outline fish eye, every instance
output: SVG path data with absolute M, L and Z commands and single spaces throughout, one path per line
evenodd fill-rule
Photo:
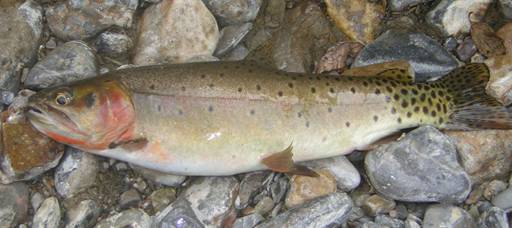
M 59 105 L 66 105 L 70 103 L 72 99 L 72 98 L 70 94 L 65 92 L 60 92 L 62 93 L 58 93 L 55 98 L 55 103 Z

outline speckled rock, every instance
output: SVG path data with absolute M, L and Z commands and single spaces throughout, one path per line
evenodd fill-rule
M 71 41 L 60 46 L 50 53 L 33 67 L 27 76 L 24 82 L 25 86 L 32 88 L 44 88 L 64 84 L 69 82 L 96 76 L 98 72 L 94 51 L 84 43 L 80 41 Z
M 102 33 L 98 36 L 94 42 L 94 46 L 99 54 L 105 54 L 111 56 L 116 56 L 121 55 L 127 53 L 131 49 L 133 45 L 133 41 L 128 35 L 121 33 L 116 33 L 107 31 Z
M 511 19 L 512 19 L 512 1 L 510 0 L 499 0 L 499 1 L 502 11 L 506 18 Z
M 491 207 L 491 208 L 487 210 L 480 216 L 478 226 L 480 228 L 508 228 L 509 226 L 508 218 L 507 217 L 507 213 L 503 210 L 497 207 Z
M 128 209 L 115 214 L 107 218 L 102 220 L 96 224 L 95 228 L 101 228 L 122 227 L 150 227 L 152 223 L 152 220 L 150 216 L 146 214 L 143 210 L 139 209 Z
M 96 0 L 86 1 L 66 0 L 64 1 L 59 1 L 49 6 L 46 11 L 46 17 L 51 31 L 58 37 L 65 40 L 83 40 L 88 39 L 113 26 L 127 28 L 131 27 L 133 15 L 137 8 L 138 0 Z
M 317 177 L 312 177 L 296 175 L 293 176 L 290 181 L 290 188 L 287 194 L 285 201 L 285 206 L 288 208 L 292 208 L 303 204 L 313 199 L 330 194 L 336 192 L 337 189 L 335 177 L 332 175 L 330 171 L 324 169 L 315 171 L 320 175 Z
M 60 164 L 55 171 L 55 187 L 57 191 L 62 197 L 67 198 L 71 197 L 75 194 L 84 190 L 95 184 L 96 176 L 99 170 L 99 165 L 96 156 L 72 147 L 68 147 L 64 156 Z
M 34 228 L 60 227 L 59 226 L 61 218 L 61 213 L 59 203 L 56 197 L 52 197 L 45 199 L 39 208 L 35 213 L 32 226 Z
M 433 1 L 431 0 L 390 0 L 388 4 L 390 5 L 391 10 L 396 11 L 401 11 L 407 9 L 407 8 L 418 4 Z
M 399 30 L 388 30 L 380 36 L 372 43 L 366 46 L 359 54 L 354 61 L 352 67 L 357 67 L 386 62 L 400 60 L 408 60 L 415 72 L 416 80 L 423 81 L 444 75 L 458 66 L 456 58 L 448 52 L 439 44 L 436 41 L 422 33 L 411 33 Z
M 246 23 L 239 25 L 233 25 L 224 27 L 220 32 L 220 38 L 218 43 L 214 52 L 215 56 L 222 56 L 236 47 L 248 33 L 252 27 L 252 23 Z
M 239 218 L 236 219 L 234 225 L 233 223 L 233 228 L 250 228 L 254 227 L 260 223 L 264 220 L 264 217 L 261 215 L 257 213 L 256 213 L 249 215 Z
M 161 172 L 154 170 L 148 169 L 138 166 L 130 164 L 130 167 L 135 171 L 139 173 L 147 179 L 159 184 L 174 187 L 180 186 L 185 180 L 187 176 L 180 176 Z
M 0 185 L 0 227 L 13 227 L 24 220 L 25 220 L 27 214 L 28 208 L 28 188 L 26 184 L 19 182 L 21 183 L 15 183 L 8 185 Z
M 262 1 L 263 0 L 203 0 L 206 5 L 216 17 L 218 21 L 221 26 L 240 24 L 251 21 L 255 19 L 259 11 Z
M 384 213 L 388 213 L 389 212 L 395 208 L 396 204 L 393 200 L 387 199 L 381 196 L 377 195 L 373 195 L 368 197 L 363 201 L 362 209 L 368 214 L 368 215 L 373 216 Z
M 219 31 L 214 17 L 206 7 L 201 0 L 191 0 L 187 1 L 163 1 L 149 7 L 145 10 L 139 25 L 140 30 L 139 34 L 138 41 L 135 47 L 133 62 L 134 64 L 143 65 L 162 63 L 182 63 L 195 56 L 208 55 L 212 55 L 219 39 Z
M 441 205 L 437 204 L 429 207 L 426 212 L 425 216 L 423 220 L 423 227 L 426 228 L 450 227 L 457 228 L 476 228 L 476 225 L 472 218 L 470 214 L 463 209 L 458 207 L 446 205 Z
M 385 14 L 385 8 L 383 4 L 377 1 L 361 0 L 325 0 L 325 4 L 327 5 L 327 12 L 334 21 L 338 28 L 340 29 L 352 39 L 366 44 L 371 43 L 374 39 L 376 30 Z
M 155 191 L 149 196 L 152 206 L 155 211 L 161 211 L 171 203 L 175 201 L 176 199 L 176 190 L 172 188 L 162 188 Z
M 245 174 L 242 180 L 241 180 L 239 192 L 235 201 L 235 207 L 238 209 L 243 209 L 243 208 L 247 207 L 250 202 L 251 198 L 256 192 L 259 189 L 263 187 L 263 182 L 268 174 L 270 173 L 263 171 L 261 172 L 252 172 Z
M 100 214 L 100 209 L 95 201 L 91 200 L 83 200 L 78 205 L 67 210 L 66 219 L 66 223 L 65 228 L 84 228 L 93 227 Z
M 512 145 L 508 142 L 510 137 L 512 136 L 512 131 L 492 130 L 485 130 L 487 131 L 447 132 L 448 135 L 456 145 L 458 154 L 462 165 L 464 169 L 470 176 L 473 183 L 482 183 L 482 182 L 507 175 L 510 171 L 512 167 Z
M 302 163 L 308 167 L 318 169 L 324 169 L 329 170 L 331 174 L 335 176 L 337 187 L 344 191 L 350 191 L 357 187 L 361 183 L 361 178 L 359 172 L 345 156 L 337 156 L 329 158 L 314 160 Z
M 461 33 L 468 33 L 470 29 L 469 15 L 472 14 L 480 16 L 483 16 L 489 5 L 494 0 L 475 0 L 471 1 L 461 0 L 442 0 L 438 5 L 427 14 L 427 22 L 432 25 L 438 28 L 447 35 L 457 35 Z
M 458 163 L 456 151 L 455 147 L 448 137 L 444 135 L 435 128 L 428 126 L 424 126 L 412 131 L 399 141 L 385 145 L 366 155 L 365 162 L 365 167 L 371 183 L 382 195 L 388 198 L 396 200 L 414 202 L 461 202 L 467 197 L 471 189 L 471 182 L 469 177 Z
M 483 192 L 483 197 L 488 200 L 492 200 L 497 194 L 503 191 L 507 188 L 507 184 L 505 182 L 498 180 L 494 180 L 490 182 L 486 184 L 485 183 L 485 188 Z
M 257 228 L 274 227 L 323 227 L 335 223 L 343 223 L 348 217 L 352 208 L 352 202 L 348 195 L 340 192 L 337 192 L 314 200 L 301 206 L 284 212 L 257 226 Z
M 492 201 L 492 204 L 495 205 L 495 206 L 507 211 L 512 209 L 512 187 L 509 187 L 509 188 L 503 191 L 494 197 Z

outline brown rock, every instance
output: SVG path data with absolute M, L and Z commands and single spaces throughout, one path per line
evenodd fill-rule
M 512 55 L 512 22 L 510 22 L 506 24 L 499 29 L 496 34 L 499 38 L 501 38 L 506 49 L 508 55 Z
M 496 35 L 503 40 L 503 44 L 506 50 L 506 55 L 498 55 L 491 58 L 485 60 L 485 64 L 489 67 L 490 73 L 490 80 L 487 87 L 487 92 L 492 96 L 496 98 L 505 105 L 508 105 L 512 103 L 512 91 L 511 93 L 512 85 L 512 23 L 508 23 L 498 30 Z
M 315 68 L 315 73 L 321 73 L 335 70 L 339 72 L 343 71 L 347 68 L 363 47 L 362 43 L 356 42 L 342 42 L 330 48 L 329 48 Z
M 367 198 L 366 198 L 364 202 L 363 201 L 362 209 L 368 214 L 372 216 L 376 216 L 378 214 L 387 213 L 394 209 L 396 205 L 395 201 L 393 200 L 387 199 L 379 195 L 373 195 Z
M 316 172 L 320 175 L 318 177 L 314 177 L 300 176 L 296 175 L 291 178 L 291 186 L 285 200 L 285 205 L 288 209 L 302 204 L 310 200 L 336 192 L 337 187 L 335 177 L 327 170 L 321 170 Z
M 490 26 L 485 23 L 481 22 L 472 22 L 471 25 L 471 36 L 477 49 L 485 56 L 490 57 L 505 54 L 505 48 L 502 39 L 496 35 L 494 31 Z

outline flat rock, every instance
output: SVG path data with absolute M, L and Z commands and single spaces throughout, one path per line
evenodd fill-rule
M 32 226 L 34 228 L 58 227 L 61 221 L 61 213 L 59 203 L 56 197 L 51 197 L 46 199 L 45 199 L 39 208 L 35 213 Z
M 507 211 L 512 210 L 512 187 L 509 187 L 509 188 L 503 191 L 494 197 L 492 201 L 492 204 L 495 205 L 495 206 Z
M 99 54 L 105 54 L 111 56 L 118 56 L 127 53 L 133 46 L 133 42 L 131 38 L 127 35 L 122 33 L 118 33 L 106 31 L 102 33 L 98 36 L 94 42 L 94 46 Z
M 165 173 L 155 170 L 148 169 L 130 164 L 130 167 L 135 171 L 139 173 L 145 178 L 156 183 L 168 186 L 175 187 L 179 186 L 184 182 L 187 177 L 186 176 L 182 176 Z
M 361 178 L 359 172 L 345 156 L 337 156 L 329 158 L 321 159 L 306 162 L 302 163 L 308 167 L 316 169 L 325 169 L 329 171 L 335 177 L 337 186 L 340 189 L 344 191 L 350 191 L 356 188 L 361 182 Z
M 255 19 L 262 3 L 262 0 L 203 0 L 206 5 L 215 16 L 219 22 L 221 26 L 240 24 L 251 21 Z
M 401 11 L 407 9 L 407 8 L 418 4 L 433 1 L 431 0 L 390 0 L 388 4 L 389 4 L 392 11 Z
M 445 205 L 436 204 L 429 207 L 426 212 L 423 221 L 423 227 L 426 228 L 451 227 L 456 228 L 476 228 L 476 225 L 472 218 L 470 214 L 463 209 L 458 207 Z
M 480 216 L 478 226 L 480 228 L 508 228 L 509 226 L 508 217 L 507 219 L 507 214 L 504 210 L 497 207 L 491 207 L 491 208 L 487 210 Z
M 222 56 L 233 49 L 237 45 L 241 42 L 244 37 L 245 37 L 252 27 L 252 23 L 246 23 L 239 25 L 233 25 L 224 27 L 220 32 L 220 38 L 214 53 L 216 57 L 217 56 Z
M 60 196 L 65 198 L 69 198 L 95 184 L 96 177 L 99 170 L 99 163 L 96 156 L 86 152 L 71 147 L 67 147 L 66 152 L 61 162 L 55 171 L 55 187 Z
M 19 223 L 25 220 L 28 210 L 28 196 L 29 194 L 27 185 L 21 182 L 7 185 L 0 185 L 0 227 L 15 227 Z
M 422 33 L 412 33 L 400 30 L 388 30 L 380 36 L 372 43 L 366 46 L 359 54 L 354 61 L 352 67 L 357 67 L 392 61 L 403 60 L 407 60 L 412 66 L 415 72 L 415 77 L 417 81 L 423 81 L 444 75 L 458 66 L 456 58 L 448 52 L 439 44 L 436 41 Z
M 100 214 L 100 209 L 96 202 L 92 200 L 84 200 L 74 207 L 70 208 L 67 212 L 66 217 L 66 224 L 64 228 L 93 227 Z
M 488 7 L 494 0 L 475 0 L 471 1 L 461 0 L 443 0 L 438 3 L 438 5 L 427 14 L 426 20 L 429 24 L 434 26 L 441 30 L 445 35 L 457 35 L 463 33 L 468 33 L 470 30 L 470 24 L 469 15 L 472 14 L 480 16 L 484 15 Z
M 96 224 L 95 228 L 101 228 L 122 227 L 150 227 L 152 223 L 152 220 L 150 216 L 146 214 L 143 210 L 139 209 L 128 209 L 115 214 L 107 218 L 102 220 Z
M 219 32 L 215 18 L 206 7 L 201 0 L 191 0 L 187 1 L 163 1 L 146 8 L 140 21 L 138 41 L 135 47 L 134 51 L 133 64 L 144 65 L 162 63 L 182 63 L 195 56 L 212 55 L 219 39 Z
M 336 192 L 337 189 L 335 177 L 327 170 L 316 170 L 319 176 L 317 177 L 312 177 L 296 175 L 292 176 L 290 183 L 290 188 L 287 194 L 285 201 L 285 206 L 288 208 L 292 208 L 300 205 L 313 199 L 330 194 Z
M 380 193 L 387 198 L 403 201 L 414 202 L 461 202 L 467 197 L 471 189 L 471 182 L 469 177 L 458 163 L 455 145 L 451 142 L 449 138 L 434 128 L 429 126 L 424 126 L 412 131 L 399 141 L 379 147 L 374 152 L 366 154 L 365 163 L 365 167 L 371 183 L 376 189 Z

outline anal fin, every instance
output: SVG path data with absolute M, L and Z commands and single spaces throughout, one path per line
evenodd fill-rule
M 284 150 L 270 155 L 262 159 L 262 163 L 271 170 L 276 172 L 280 172 L 313 177 L 317 177 L 320 175 L 314 171 L 305 166 L 296 164 L 295 165 L 292 159 L 293 155 L 292 150 L 293 148 L 291 144 L 289 147 Z

